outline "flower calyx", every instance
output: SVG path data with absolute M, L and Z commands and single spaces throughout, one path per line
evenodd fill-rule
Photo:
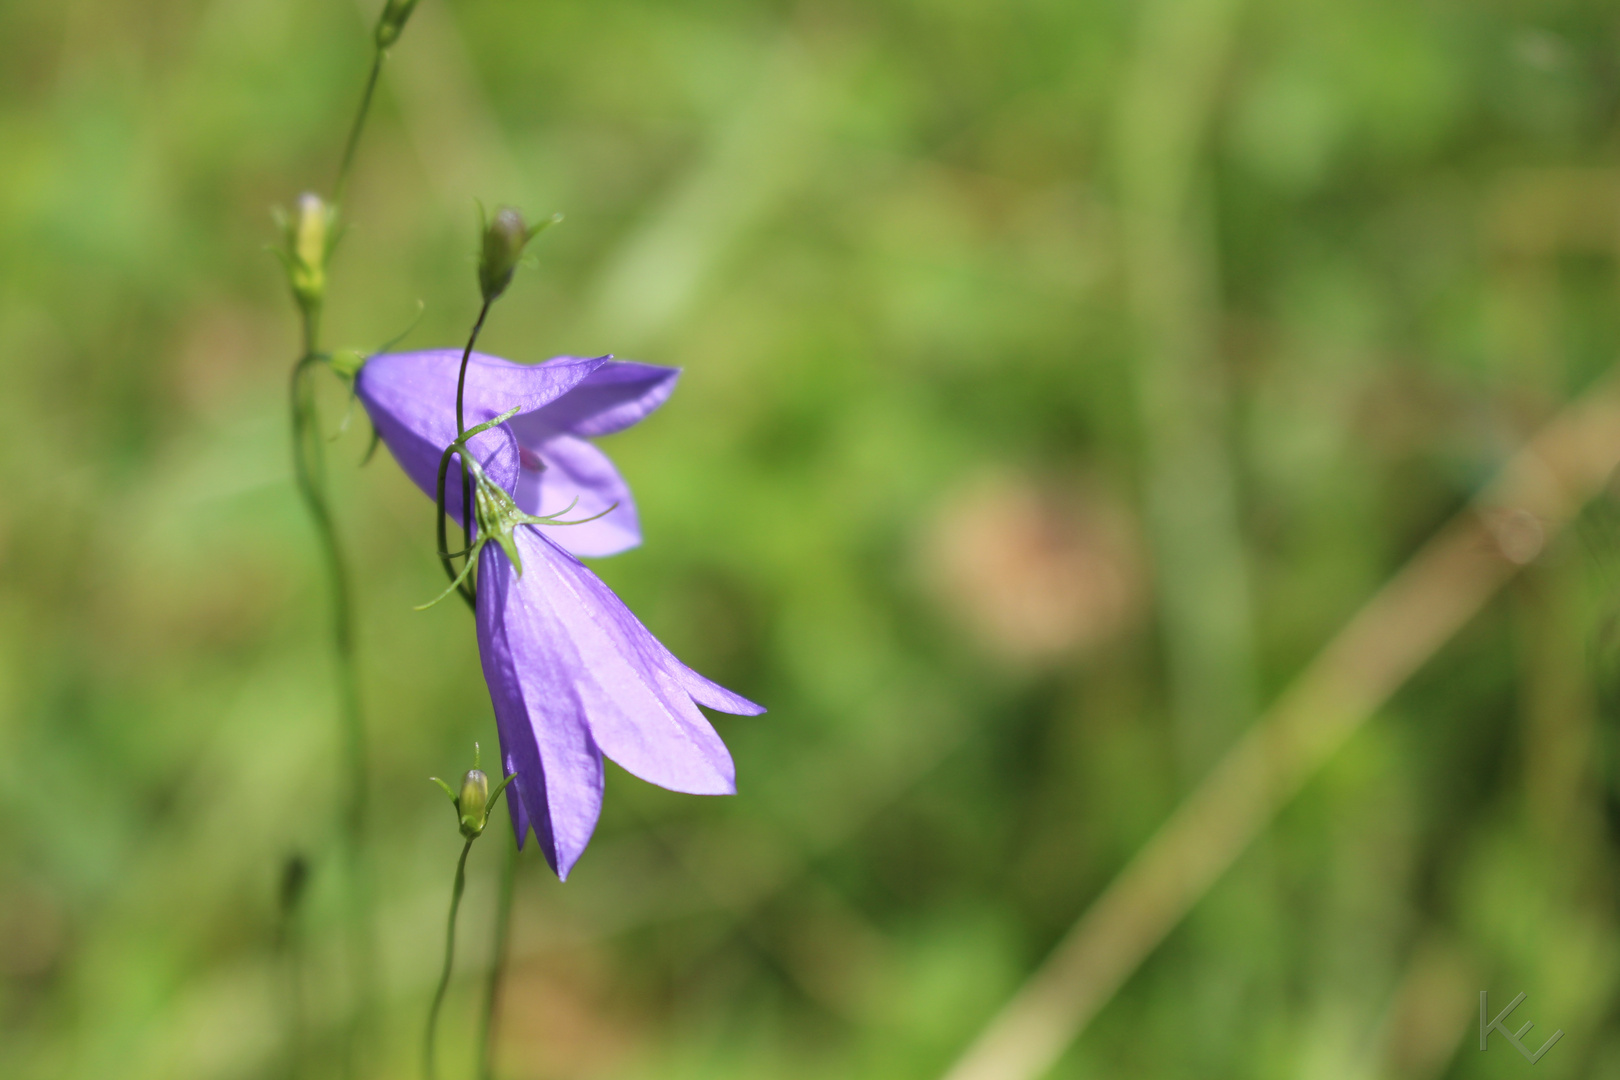
M 504 205 L 498 209 L 493 219 L 483 221 L 483 210 L 480 206 L 481 228 L 481 249 L 478 272 L 481 294 L 486 304 L 492 302 L 506 290 L 528 242 L 546 228 L 562 220 L 561 214 L 554 214 L 530 227 L 517 209 Z
M 573 521 L 562 520 L 577 504 L 577 499 L 559 512 L 543 516 L 531 515 L 519 508 L 511 495 L 489 477 L 479 462 L 465 447 L 469 439 L 504 423 L 519 412 L 520 408 L 514 408 L 486 422 L 472 427 L 446 448 L 442 455 L 438 475 L 437 502 L 440 515 L 445 511 L 445 486 L 452 456 L 460 454 L 473 483 L 473 515 L 477 528 L 477 536 L 470 549 L 463 553 L 465 561 L 461 571 L 444 591 L 432 600 L 415 608 L 420 611 L 434 606 L 466 582 L 486 543 L 497 542 L 520 577 L 523 569 L 515 537 L 516 529 L 523 525 L 578 525 L 597 519 L 611 512 L 618 506 L 617 501 L 596 515 Z M 448 552 L 440 551 L 441 560 L 451 557 Z
M 469 842 L 479 836 L 487 825 L 489 816 L 503 791 L 516 777 L 516 773 L 506 776 L 492 792 L 487 775 L 480 768 L 480 745 L 475 742 L 474 765 L 464 774 L 459 791 L 453 791 L 447 783 L 436 777 L 430 777 L 449 797 L 456 809 L 461 835 Z

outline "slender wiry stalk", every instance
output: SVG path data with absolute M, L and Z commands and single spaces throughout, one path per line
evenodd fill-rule
M 456 413 L 458 436 L 465 433 L 463 402 L 465 378 L 470 356 L 494 298 L 488 296 L 483 302 L 464 351 L 458 375 Z M 464 550 L 471 550 L 472 543 L 471 490 L 467 468 L 463 459 L 462 475 Z
M 355 667 L 355 648 L 350 577 L 329 504 L 324 475 L 324 456 L 312 384 L 308 376 L 317 356 L 307 352 L 294 368 L 292 383 L 292 421 L 294 433 L 295 476 L 302 496 L 315 523 L 327 569 L 332 602 L 332 630 L 338 668 L 349 787 L 345 819 L 351 838 L 362 834 L 366 813 L 365 739 Z
M 447 922 L 446 942 L 443 967 L 429 1014 L 425 1031 L 423 1057 L 423 1075 L 426 1080 L 432 1080 L 436 1076 L 435 1057 L 435 1044 L 437 1020 L 452 974 L 457 915 L 465 884 L 465 865 L 474 837 L 470 837 L 465 842 L 457 864 Z
M 456 404 L 456 413 L 458 436 L 465 434 L 464 411 L 464 390 L 465 378 L 470 356 L 494 299 L 493 297 L 484 300 L 479 313 L 470 333 L 460 364 L 458 378 Z
M 370 878 L 364 848 L 368 800 L 367 750 L 357 676 L 350 576 L 330 506 L 325 480 L 324 455 L 311 375 L 319 356 L 308 350 L 295 365 L 290 382 L 295 480 L 313 522 L 326 569 L 332 616 L 332 634 L 339 689 L 345 781 L 342 844 L 349 877 L 349 956 L 360 997 L 354 1021 L 357 1029 L 364 1027 L 371 1008 L 375 969 Z M 305 342 L 314 342 L 313 320 L 306 320 Z
M 452 456 L 459 456 L 459 450 L 441 455 L 436 484 L 436 534 L 438 555 L 450 581 L 456 586 L 458 594 L 475 610 L 475 596 L 455 567 L 453 560 L 455 555 L 449 551 L 446 524 L 446 482 Z M 464 547 L 460 555 L 465 558 L 471 558 L 470 547 Z M 462 473 L 464 487 L 468 481 L 468 471 L 463 466 Z
M 445 521 L 447 508 L 445 500 L 445 484 L 448 459 L 443 459 L 441 465 L 436 497 L 437 508 L 436 521 L 437 550 L 448 577 L 454 583 L 458 575 L 449 552 Z M 494 298 L 490 297 L 484 300 L 465 347 L 458 375 L 456 406 L 458 437 L 466 434 L 464 419 L 464 383 L 470 356 Z M 472 487 L 469 469 L 463 459 L 461 466 L 463 525 L 463 558 L 471 558 L 472 542 Z M 475 608 L 475 587 L 464 581 L 457 589 L 470 607 Z
M 374 52 L 374 57 L 357 112 L 346 142 L 333 190 L 333 204 L 341 204 L 362 131 L 367 118 L 386 54 L 385 49 L 377 48 Z
M 324 359 L 319 350 L 320 300 L 301 295 L 299 305 L 303 351 L 290 376 L 290 399 L 295 481 L 314 525 L 325 566 L 331 607 L 333 652 L 337 670 L 345 780 L 342 844 L 349 882 L 349 956 L 358 997 L 346 1053 L 346 1074 L 353 1076 L 356 1070 L 355 1041 L 368 1025 L 375 998 L 375 947 L 370 876 L 364 844 L 368 811 L 367 747 L 358 678 L 351 580 L 347 561 L 340 542 L 326 484 L 324 449 L 312 376 L 315 366 Z M 362 131 L 368 118 L 384 54 L 378 49 L 348 136 L 334 187 L 334 206 L 344 193 Z M 321 258 L 331 252 L 329 242 Z
M 494 1047 L 498 1036 L 498 1020 L 501 988 L 505 974 L 518 851 L 515 844 L 506 847 L 499 888 L 492 958 L 486 987 L 479 1042 L 477 1080 L 493 1080 Z

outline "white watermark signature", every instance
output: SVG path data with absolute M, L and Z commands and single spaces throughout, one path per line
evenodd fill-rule
M 1565 1034 L 1561 1029 L 1554 1032 L 1538 1050 L 1532 1052 L 1521 1041 L 1534 1025 L 1529 1020 L 1516 1032 L 1510 1032 L 1503 1024 L 1509 1014 L 1526 999 L 1527 994 L 1521 991 L 1495 1018 L 1488 1021 L 1488 991 L 1480 991 L 1480 1050 L 1487 1051 L 1489 1035 L 1493 1031 L 1497 1032 L 1531 1063 L 1537 1062 Z

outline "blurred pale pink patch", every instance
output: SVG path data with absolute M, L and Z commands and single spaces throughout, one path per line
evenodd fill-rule
M 1142 604 L 1142 573 L 1135 524 L 1126 508 L 1092 488 L 1043 485 L 1020 474 L 1003 472 L 977 475 L 946 495 L 927 528 L 922 544 L 924 569 L 933 592 L 986 652 L 1016 665 L 1041 665 L 1076 658 L 1104 643 L 1129 625 Z

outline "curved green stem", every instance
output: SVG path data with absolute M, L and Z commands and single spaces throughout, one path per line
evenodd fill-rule
M 446 484 L 449 465 L 452 455 L 461 453 L 454 444 L 442 454 L 437 476 L 436 495 L 437 512 L 436 516 L 437 548 L 440 560 L 451 582 L 471 608 L 476 610 L 475 595 L 471 587 L 465 585 L 466 569 L 458 574 L 448 550 L 446 523 Z M 470 543 L 463 549 L 464 557 L 471 559 L 471 547 Z M 463 485 L 468 485 L 467 470 L 463 467 Z
M 436 534 L 439 557 L 449 579 L 455 584 L 470 607 L 476 609 L 475 588 L 462 584 L 467 575 L 466 567 L 458 575 L 449 552 L 445 520 L 447 511 L 446 486 L 448 468 L 453 452 L 461 456 L 461 464 L 464 553 L 464 558 L 471 559 L 472 543 L 472 490 L 470 470 L 467 464 L 465 442 L 468 437 L 489 425 L 480 425 L 469 434 L 464 423 L 464 392 L 465 378 L 470 356 L 490 308 L 493 299 L 486 299 L 473 326 L 464 350 L 459 369 L 456 400 L 457 442 L 446 448 L 441 458 L 436 487 Z
M 356 651 L 350 575 L 337 532 L 326 488 L 323 441 L 320 435 L 313 383 L 309 377 L 320 358 L 309 349 L 294 366 L 290 386 L 294 471 L 298 489 L 314 524 L 326 571 L 331 603 L 331 630 L 337 671 L 347 796 L 342 815 L 342 841 L 349 879 L 349 955 L 360 992 L 356 1023 L 363 1026 L 371 1008 L 375 964 L 371 914 L 370 878 L 364 851 L 368 798 L 367 752 L 356 665 Z M 314 341 L 313 319 L 306 317 L 305 342 Z
M 484 300 L 464 350 L 459 369 L 456 402 L 456 413 L 458 437 L 465 434 L 464 413 L 463 407 L 465 378 L 470 356 L 493 301 L 493 297 Z
M 319 352 L 320 299 L 296 293 L 301 317 L 302 354 L 291 371 L 289 390 L 295 482 L 313 523 L 325 565 L 331 605 L 333 651 L 337 670 L 346 788 L 342 819 L 342 844 L 349 885 L 347 901 L 348 949 L 357 1000 L 349 1027 L 345 1051 L 345 1074 L 352 1077 L 358 1074 L 357 1043 L 369 1026 L 374 1004 L 376 972 L 371 880 L 364 844 L 368 812 L 367 750 L 358 680 L 351 580 L 327 491 L 324 452 L 312 374 L 315 365 L 325 359 Z M 385 58 L 385 50 L 378 47 L 345 145 L 334 185 L 333 206 L 342 201 Z M 332 253 L 330 240 L 321 257 L 323 262 Z
M 458 376 L 456 406 L 456 413 L 458 437 L 466 435 L 463 406 L 465 377 L 471 353 L 493 301 L 493 297 L 486 297 L 483 302 L 479 313 L 470 333 L 461 361 Z M 464 548 L 472 548 L 472 502 L 469 472 L 464 456 L 462 462 Z
M 458 910 L 465 884 L 465 865 L 474 837 L 466 839 L 457 864 L 448 916 L 444 963 L 426 1025 L 423 1056 L 423 1080 L 432 1080 L 436 1076 L 435 1045 L 437 1020 L 447 991 L 453 968 L 455 935 Z
M 346 820 L 352 836 L 358 837 L 364 825 L 366 800 L 365 740 L 355 665 L 355 639 L 350 578 L 326 492 L 324 470 L 324 452 L 317 428 L 317 415 L 312 385 L 307 377 L 316 359 L 313 354 L 306 354 L 295 366 L 292 379 L 292 415 L 295 475 L 299 491 L 315 524 L 326 567 L 332 603 L 332 633 L 338 665 L 341 709 L 345 731 L 345 747 L 350 784 Z

